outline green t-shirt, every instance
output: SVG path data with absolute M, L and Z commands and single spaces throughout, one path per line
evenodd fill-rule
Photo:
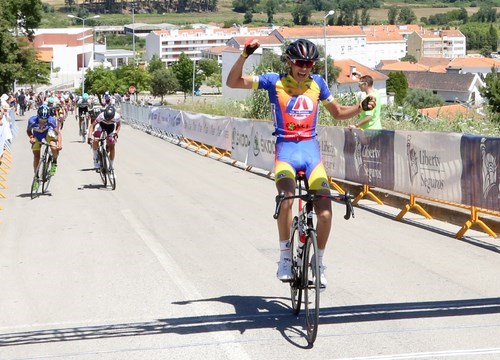
M 382 129 L 382 126 L 380 116 L 381 108 L 380 95 L 377 90 L 373 89 L 373 91 L 366 96 L 373 96 L 376 101 L 376 105 L 374 109 L 367 111 L 362 111 L 359 115 L 359 119 L 361 120 L 367 116 L 372 116 L 371 120 L 360 127 L 363 129 L 376 129 L 374 130 Z

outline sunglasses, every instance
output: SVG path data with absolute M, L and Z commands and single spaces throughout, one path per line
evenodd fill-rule
M 296 66 L 303 68 L 303 67 L 308 68 L 312 68 L 314 64 L 314 61 L 300 60 L 291 60 L 292 63 Z
M 360 82 L 358 83 L 360 87 L 361 86 L 368 84 L 365 82 Z

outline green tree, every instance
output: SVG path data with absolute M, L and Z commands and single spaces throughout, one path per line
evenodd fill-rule
M 150 90 L 151 76 L 147 70 L 140 67 L 137 67 L 132 64 L 128 64 L 119 67 L 115 71 L 115 76 L 116 74 L 118 92 L 123 93 L 127 92 L 130 85 L 134 85 L 137 92 L 146 91 Z
M 197 62 L 197 66 L 202 70 L 204 76 L 208 78 L 209 77 L 213 74 L 216 73 L 221 73 L 221 68 L 217 60 L 215 59 L 202 59 Z
M 76 4 L 76 0 L 65 0 L 64 2 L 69 12 L 72 12 L 74 7 Z
M 245 13 L 244 17 L 243 24 L 250 24 L 252 22 L 253 18 L 253 14 L 251 10 L 247 10 Z
M 417 63 L 417 59 L 412 55 L 408 54 L 406 55 L 399 60 L 402 61 L 407 61 L 413 63 Z
M 395 93 L 395 104 L 401 105 L 406 97 L 408 89 L 408 83 L 406 78 L 403 72 L 400 71 L 396 72 L 389 72 L 388 79 L 386 83 L 387 93 Z
M 232 4 L 233 6 L 233 10 L 236 12 L 242 13 L 246 13 L 248 11 L 254 12 L 256 9 L 257 4 L 259 3 L 259 0 L 233 0 Z
M 0 92 L 7 92 L 12 88 L 12 84 L 18 80 L 28 83 L 47 83 L 48 81 L 50 72 L 43 66 L 38 67 L 36 57 L 34 53 L 26 52 L 27 42 L 22 38 L 16 35 L 26 35 L 28 39 L 32 39 L 34 33 L 34 29 L 38 28 L 41 21 L 42 13 L 42 3 L 38 0 L 0 0 L 0 28 L 1 32 L 0 37 Z M 33 72 L 37 67 L 41 72 Z M 29 74 L 34 75 L 28 79 Z
M 492 67 L 490 73 L 486 75 L 485 82 L 485 86 L 480 89 L 481 95 L 486 99 L 487 103 L 488 109 L 491 115 L 493 121 L 500 127 L 500 75 L 495 67 Z
M 151 92 L 153 96 L 161 96 L 161 103 L 163 103 L 163 99 L 165 95 L 173 93 L 180 89 L 180 85 L 178 81 L 176 76 L 171 68 L 165 68 L 156 70 L 152 73 L 151 86 Z
M 103 94 L 107 91 L 113 93 L 118 91 L 119 84 L 117 80 L 115 72 L 113 70 L 109 69 L 100 66 L 93 69 L 88 69 L 85 75 L 85 89 L 87 93 L 92 94 Z
M 498 36 L 497 32 L 496 27 L 495 28 L 491 22 L 489 29 L 488 30 L 488 42 L 491 47 L 492 51 L 496 52 L 498 48 Z
M 198 89 L 202 82 L 201 77 L 196 75 L 195 65 L 192 60 L 187 57 L 183 51 L 179 57 L 178 62 L 172 66 L 172 68 L 180 86 L 180 90 L 184 93 L 184 97 L 186 98 L 188 93 L 192 93 L 193 89 L 193 72 L 195 72 L 195 79 L 194 90 Z
M 394 25 L 396 24 L 396 20 L 399 12 L 399 8 L 396 6 L 390 6 L 388 10 L 388 21 L 390 25 Z
M 364 8 L 362 9 L 361 18 L 361 24 L 364 25 L 368 25 L 370 22 L 370 15 L 368 9 Z
M 38 61 L 36 57 L 36 51 L 32 48 L 28 48 L 24 47 L 19 51 L 18 62 L 17 62 L 21 67 L 22 71 L 19 72 L 16 77 L 17 82 L 23 84 L 41 84 L 50 85 L 50 65 L 46 63 Z
M 403 102 L 412 106 L 417 109 L 425 108 L 430 107 L 439 106 L 444 104 L 443 98 L 435 94 L 429 89 L 410 89 L 407 94 Z
M 267 22 L 268 24 L 272 24 L 274 21 L 274 16 L 277 12 L 278 6 L 278 1 L 276 0 L 267 0 L 265 4 L 265 9 L 267 16 Z
M 222 86 L 222 74 L 221 72 L 217 72 L 212 74 L 207 78 L 206 83 L 206 85 L 210 87 L 215 88 L 217 89 L 217 93 L 220 93 L 220 89 Z
M 496 10 L 491 3 L 487 3 L 484 5 L 482 5 L 478 11 L 470 17 L 470 21 L 473 21 L 489 23 L 493 23 L 496 21 L 497 13 L 496 15 Z
M 312 13 L 313 7 L 308 3 L 300 3 L 302 4 L 297 4 L 291 14 L 292 14 L 293 23 L 296 25 L 308 25 L 310 24 L 310 20 Z
M 149 61 L 147 69 L 150 74 L 152 74 L 156 71 L 165 69 L 166 67 L 165 63 L 160 59 L 158 55 L 154 54 L 156 55 L 153 55 L 150 61 Z
M 399 13 L 398 19 L 398 23 L 403 24 L 410 24 L 414 23 L 417 19 L 417 18 L 413 10 L 409 7 L 402 7 Z

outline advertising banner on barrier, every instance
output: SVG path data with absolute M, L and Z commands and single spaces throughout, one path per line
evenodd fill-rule
M 168 133 L 178 135 L 182 135 L 182 111 L 166 108 L 152 107 L 150 111 L 150 125 L 154 128 L 159 129 Z
M 463 203 L 474 206 L 495 211 L 500 211 L 500 171 L 499 167 L 500 161 L 500 138 L 493 138 L 469 135 L 463 135 L 461 139 L 461 155 L 464 171 L 461 179 L 462 183 Z
M 337 178 L 338 179 L 345 179 L 345 162 L 344 151 L 343 153 L 345 138 L 344 129 L 340 127 L 328 127 L 320 126 L 318 129 L 318 138 L 322 159 L 328 176 Z
M 368 130 L 348 129 L 344 129 L 345 139 L 344 149 L 346 168 L 346 180 L 390 190 L 394 190 L 394 131 L 384 130 Z
M 271 122 L 263 121 L 253 121 L 253 128 L 249 150 L 247 164 L 253 166 L 269 171 L 274 171 L 275 149 L 275 142 L 276 138 L 271 134 L 274 132 L 275 128 Z
M 183 126 L 182 135 L 187 138 L 221 149 L 227 150 L 231 150 L 231 131 L 232 119 L 217 116 L 213 116 L 202 114 L 198 114 L 183 112 L 182 120 Z
M 246 119 L 232 119 L 232 135 L 231 158 L 244 163 L 247 164 L 247 160 L 250 149 L 252 145 L 252 134 L 254 121 Z
M 462 165 L 460 160 L 460 142 L 461 134 L 453 133 L 404 131 L 396 131 L 394 140 L 395 172 L 395 190 L 400 192 L 460 203 L 462 199 L 462 193 L 460 179 L 462 171 Z
M 13 137 L 13 135 L 10 128 L 9 122 L 6 118 L 5 115 L 3 118 L 2 125 L 0 125 L 0 156 L 2 155 L 6 146 Z

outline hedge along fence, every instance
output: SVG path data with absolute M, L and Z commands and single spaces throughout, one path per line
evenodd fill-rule
M 415 200 L 419 198 L 468 209 L 470 217 L 455 236 L 460 239 L 473 225 L 477 225 L 492 237 L 497 235 L 479 217 L 480 213 L 500 217 L 500 171 L 497 165 L 500 161 L 500 138 L 486 137 L 455 133 L 377 130 L 373 131 L 353 130 L 337 127 L 318 127 L 318 139 L 324 163 L 333 187 L 342 192 L 342 188 L 335 183 L 335 179 L 361 184 L 363 189 L 355 199 L 354 204 L 367 195 L 378 203 L 383 204 L 370 189 L 375 187 L 408 195 L 410 200 L 396 217 L 400 221 L 412 207 L 428 218 L 432 218 Z M 121 106 L 124 120 L 140 126 L 147 131 L 192 145 L 209 153 L 215 153 L 243 163 L 249 168 L 256 167 L 272 173 L 274 162 L 274 125 L 270 122 L 198 114 L 162 107 L 144 107 L 126 103 Z

